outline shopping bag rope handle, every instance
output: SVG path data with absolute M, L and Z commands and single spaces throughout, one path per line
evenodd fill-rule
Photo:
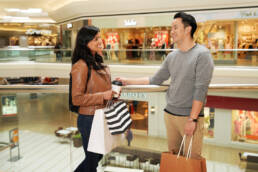
M 108 100 L 107 105 L 106 103 L 106 108 L 108 108 L 113 105 L 113 101 L 112 100 Z
M 177 156 L 177 160 L 178 159 L 181 151 L 183 146 L 183 154 L 184 156 L 185 145 L 185 141 L 186 135 L 184 135 L 181 143 L 179 151 Z
M 189 145 L 188 150 L 186 158 L 187 159 L 191 157 L 192 147 L 192 143 L 193 137 L 192 135 L 189 143 Z
M 182 150 L 182 146 L 183 148 L 183 157 L 184 155 L 185 149 L 185 145 L 186 135 L 184 135 L 180 146 L 179 153 L 178 151 L 177 160 L 179 158 L 181 150 Z M 192 145 L 193 136 L 191 136 L 191 137 L 188 148 L 187 153 L 186 159 L 190 158 L 191 157 Z

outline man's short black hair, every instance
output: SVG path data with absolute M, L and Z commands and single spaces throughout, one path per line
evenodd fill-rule
M 193 39 L 193 36 L 196 30 L 197 26 L 195 18 L 191 15 L 183 12 L 179 12 L 174 15 L 174 19 L 179 18 L 183 19 L 182 20 L 182 24 L 183 23 L 185 27 L 190 26 L 191 26 L 192 30 L 191 28 L 191 36 Z

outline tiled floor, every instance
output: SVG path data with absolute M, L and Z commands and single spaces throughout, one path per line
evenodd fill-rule
M 17 94 L 18 110 L 18 118 L 0 118 L 0 142 L 5 141 L 5 142 L 9 140 L 8 130 L 15 127 L 19 127 L 21 159 L 16 162 L 9 162 L 9 149 L 7 149 L 0 151 L 0 172 L 53 172 L 72 172 L 84 157 L 83 148 L 74 148 L 70 141 L 62 142 L 63 140 L 55 136 L 54 131 L 60 126 L 67 127 L 77 125 L 73 117 L 68 111 L 67 105 L 63 102 L 68 102 L 67 95 L 61 94 L 39 94 L 37 99 L 31 99 L 29 94 Z M 203 155 L 207 160 L 207 166 L 208 172 L 243 172 L 244 170 L 240 168 L 240 161 L 238 155 L 239 152 L 244 150 L 213 146 L 211 145 L 204 145 L 203 150 Z M 166 139 L 149 137 L 144 135 L 135 135 L 131 146 L 134 147 L 159 151 L 167 151 L 167 146 Z M 13 150 L 13 155 L 16 150 Z
M 70 141 L 68 139 L 64 140 L 57 137 L 53 135 L 46 134 L 42 134 L 29 131 L 20 131 L 20 149 L 21 159 L 15 162 L 9 162 L 10 157 L 9 153 L 9 149 L 6 149 L 0 152 L 0 171 L 7 172 L 15 171 L 20 172 L 41 171 L 39 172 L 54 171 L 70 171 L 82 160 L 84 155 L 83 152 L 82 147 L 78 148 L 74 148 Z M 17 148 L 13 148 L 13 156 L 17 155 Z M 0 136 L 2 139 L 2 132 Z
M 30 131 L 22 130 L 20 133 L 20 141 L 21 159 L 15 162 L 9 162 L 9 149 L 6 149 L 0 152 L 0 172 L 32 172 L 36 171 L 39 172 L 58 171 L 63 172 L 67 171 L 68 172 L 73 170 L 80 162 L 84 157 L 84 155 L 82 147 L 78 148 L 73 147 L 70 141 L 61 139 L 53 135 L 47 134 L 43 134 Z M 204 145 L 203 155 L 207 160 L 207 166 L 208 172 L 244 172 L 244 170 L 239 167 L 240 162 L 238 155 L 239 150 L 232 149 L 208 145 Z M 134 147 L 159 151 L 166 151 L 166 139 L 155 138 L 139 135 L 134 135 L 134 139 L 132 143 L 132 147 Z M 0 137 L 3 138 L 5 133 L 1 133 Z M 13 149 L 13 155 L 18 150 Z

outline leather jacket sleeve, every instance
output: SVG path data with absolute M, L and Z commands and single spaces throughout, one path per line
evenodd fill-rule
M 88 69 L 87 65 L 83 62 L 78 62 L 72 66 L 72 72 L 71 70 L 72 78 L 72 101 L 74 105 L 83 107 L 87 106 L 102 105 L 104 104 L 104 92 L 88 93 L 86 91 L 88 82 L 87 84 Z

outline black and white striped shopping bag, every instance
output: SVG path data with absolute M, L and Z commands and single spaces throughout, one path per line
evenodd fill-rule
M 124 101 L 119 101 L 106 108 L 104 112 L 106 117 L 108 127 L 112 135 L 119 134 L 123 133 L 124 132 L 129 128 L 132 123 L 132 120 L 126 104 Z

